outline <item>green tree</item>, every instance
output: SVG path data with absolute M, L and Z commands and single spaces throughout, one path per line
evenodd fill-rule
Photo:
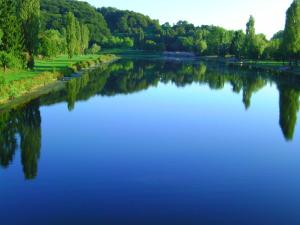
M 284 33 L 283 46 L 286 52 L 286 54 L 289 59 L 298 60 L 300 55 L 300 0 L 294 0 L 292 4 L 288 10 L 287 9 L 286 18 L 286 23 Z
M 66 30 L 66 34 L 67 50 L 69 58 L 73 58 L 74 54 L 75 54 L 77 41 L 76 36 L 76 19 L 73 13 L 69 12 L 68 14 L 67 12 L 66 22 L 67 20 Z
M 90 51 L 92 54 L 96 54 L 100 52 L 101 48 L 99 45 L 95 44 L 93 44 L 90 50 Z
M 77 19 L 75 20 L 75 24 L 76 30 L 75 28 L 76 36 L 76 42 L 75 53 L 76 55 L 80 55 L 82 52 L 82 38 L 81 25 Z
M 4 51 L 0 51 L 0 64 L 4 71 L 5 73 L 8 68 L 19 68 L 20 66 L 20 61 L 16 56 L 11 53 Z
M 279 59 L 283 58 L 283 55 L 281 50 L 282 40 L 280 39 L 272 39 L 272 40 L 268 42 L 264 52 L 264 57 L 267 59 Z
M 259 60 L 262 56 L 266 47 L 267 47 L 268 42 L 265 36 L 266 35 L 260 34 L 259 35 L 255 35 L 253 42 L 252 48 L 251 53 L 252 51 L 252 57 L 257 60 Z
M 24 37 L 25 50 L 28 52 L 28 62 L 27 64 L 28 68 L 33 69 L 34 67 L 34 55 L 37 51 L 39 43 L 39 38 L 38 38 L 40 26 L 40 0 L 21 0 L 20 2 L 19 13 L 21 19 L 22 25 L 22 29 Z
M 2 43 L 3 32 L 2 29 L 0 29 L 0 46 Z
M 202 55 L 207 49 L 208 48 L 207 44 L 205 40 L 200 40 L 196 42 L 195 48 L 196 52 L 198 55 Z
M 60 54 L 65 52 L 65 47 L 64 38 L 60 33 L 60 32 L 56 30 L 50 29 L 40 34 L 40 43 L 39 54 L 41 54 L 46 57 L 54 57 Z
M 22 54 L 23 48 L 23 41 L 20 21 L 17 17 L 17 6 L 16 1 L 12 0 L 0 0 L 0 62 L 5 72 L 7 68 L 11 68 L 15 67 L 20 68 L 24 66 Z
M 235 55 L 236 58 L 241 59 L 243 54 L 243 49 L 245 41 L 245 35 L 243 31 L 241 30 L 235 32 L 231 43 L 230 49 L 230 53 L 234 55 Z
M 81 24 L 81 52 L 82 54 L 85 53 L 85 50 L 88 49 L 89 45 L 90 38 L 90 34 L 89 29 L 87 25 Z
M 1 32 L 0 37 L 1 35 L 0 47 L 0 51 L 4 51 L 8 53 L 11 53 L 15 55 L 20 56 L 22 51 L 23 51 L 23 40 L 20 21 L 17 17 L 17 5 L 15 0 L 0 0 L 0 28 Z
M 127 37 L 125 37 L 123 41 L 123 47 L 126 48 L 132 48 L 134 46 L 134 42 L 131 38 Z
M 255 39 L 255 20 L 253 16 L 251 15 L 247 24 L 246 25 L 246 34 L 244 48 L 244 53 L 247 58 L 253 58 L 254 54 L 253 52 Z

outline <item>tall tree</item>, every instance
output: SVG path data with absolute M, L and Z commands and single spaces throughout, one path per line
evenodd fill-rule
M 89 45 L 90 35 L 89 29 L 87 25 L 81 24 L 81 51 L 82 55 L 84 53 L 87 48 L 88 50 Z
M 286 23 L 284 33 L 283 45 L 287 55 L 290 59 L 294 59 L 295 60 L 299 59 L 300 53 L 300 0 L 294 0 L 292 4 L 288 10 L 287 9 L 286 18 Z
M 242 57 L 242 51 L 244 46 L 245 38 L 245 33 L 241 30 L 235 32 L 231 43 L 230 49 L 230 53 L 234 55 L 235 55 L 236 58 L 241 59 Z
M 77 41 L 76 36 L 76 19 L 73 13 L 69 12 L 67 15 L 67 21 L 66 32 L 67 50 L 69 58 L 71 58 L 74 56 L 76 48 Z
M 23 49 L 23 43 L 21 31 L 21 25 L 19 20 L 17 17 L 17 8 L 16 1 L 14 0 L 0 0 L 0 33 L 0 51 L 4 51 L 7 53 L 11 53 L 15 55 L 20 56 Z
M 82 40 L 81 25 L 80 23 L 76 18 L 75 22 L 76 30 L 75 28 L 76 36 L 76 41 L 75 54 L 77 55 L 81 54 L 81 51 L 82 47 L 81 49 Z
M 244 52 L 247 58 L 253 58 L 254 53 L 253 53 L 255 38 L 255 20 L 253 16 L 251 15 L 247 24 L 246 25 L 246 35 L 245 39 Z
M 28 61 L 27 65 L 29 69 L 33 69 L 34 67 L 34 55 L 37 51 L 38 49 L 39 39 L 38 37 L 40 25 L 40 0 L 18 0 L 20 1 L 19 12 L 22 24 L 22 29 L 23 31 L 25 48 L 28 53 Z

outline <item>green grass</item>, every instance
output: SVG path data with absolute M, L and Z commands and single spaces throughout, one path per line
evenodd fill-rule
M 0 86 L 0 103 L 4 104 L 21 97 L 30 94 L 41 89 L 41 88 L 45 88 L 52 83 L 57 81 L 65 75 L 69 75 L 80 70 L 94 66 L 100 63 L 107 63 L 117 59 L 116 55 L 87 55 L 83 56 L 78 56 L 68 60 L 67 56 L 61 56 L 54 59 L 48 60 L 37 60 L 35 69 L 32 71 L 22 70 L 24 71 L 10 71 L 6 73 L 1 72 L 5 79 L 0 80 L 2 82 Z
M 35 69 L 31 71 L 27 70 L 9 71 L 8 70 L 5 74 L 3 71 L 0 71 L 0 76 L 4 76 L 6 80 L 6 81 L 10 82 L 11 81 L 20 80 L 34 77 L 44 72 L 59 72 L 66 68 L 67 67 L 72 65 L 80 61 L 90 60 L 94 60 L 100 57 L 98 56 L 100 55 L 88 55 L 76 56 L 71 59 L 70 59 L 65 55 L 62 56 L 60 56 L 53 59 L 43 60 L 36 60 L 36 64 Z

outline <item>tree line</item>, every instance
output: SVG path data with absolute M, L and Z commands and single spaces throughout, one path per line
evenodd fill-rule
M 62 19 L 61 12 L 72 11 L 80 21 L 87 21 L 86 15 L 90 16 L 89 28 L 98 32 L 96 37 L 91 38 L 91 44 L 96 43 L 104 48 L 128 48 L 132 47 L 136 49 L 158 51 L 179 51 L 192 52 L 198 55 L 214 55 L 222 57 L 229 55 L 235 56 L 238 59 L 250 59 L 257 60 L 262 59 L 295 61 L 299 59 L 300 43 L 300 0 L 294 0 L 287 12 L 285 29 L 275 34 L 270 40 L 263 34 L 257 34 L 255 28 L 255 18 L 251 15 L 246 25 L 246 33 L 242 30 L 228 30 L 218 26 L 210 26 L 204 25 L 200 26 L 196 26 L 186 21 L 180 21 L 173 25 L 167 23 L 160 25 L 159 20 L 154 20 L 149 17 L 142 14 L 126 10 L 119 10 L 111 7 L 95 8 L 86 3 L 70 0 L 41 0 L 42 4 L 43 23 L 48 27 L 63 27 L 64 19 Z
M 80 55 L 88 53 L 96 53 L 101 50 L 99 45 L 95 44 L 89 50 L 90 36 L 90 31 L 88 26 L 77 19 L 72 12 L 68 12 L 62 16 L 66 19 L 66 23 L 58 30 L 52 28 L 46 29 L 42 28 L 43 19 L 40 8 L 40 0 L 0 0 L 0 65 L 5 71 L 9 68 L 20 69 L 26 68 L 33 69 L 35 64 L 35 56 L 51 58 L 61 54 L 68 54 L 71 59 L 75 55 Z
M 124 37 L 129 36 L 134 40 L 134 44 L 136 48 L 147 50 L 172 51 L 180 51 L 193 52 L 198 55 L 214 55 L 223 57 L 227 55 L 235 56 L 238 59 L 251 59 L 255 60 L 264 59 L 283 60 L 298 61 L 300 53 L 300 0 L 294 0 L 286 14 L 286 22 L 285 29 L 275 34 L 269 41 L 264 34 L 257 34 L 255 28 L 255 18 L 251 15 L 246 25 L 246 33 L 242 30 L 227 30 L 221 27 L 215 26 L 196 26 L 186 21 L 181 21 L 171 26 L 168 22 L 160 26 L 159 22 L 141 14 L 129 11 L 124 11 L 113 8 L 102 8 L 97 10 L 104 16 L 113 35 Z
M 96 8 L 84 2 L 72 0 L 0 0 L 0 61 L 2 69 L 13 68 L 26 68 L 33 69 L 35 56 L 51 58 L 60 54 L 68 54 L 70 58 L 76 55 L 99 52 L 103 48 L 131 48 L 154 51 L 179 51 L 192 52 L 198 55 L 212 55 L 223 57 L 230 55 L 240 60 L 245 59 L 259 60 L 263 59 L 293 61 L 297 62 L 300 56 L 300 0 L 294 0 L 287 12 L 285 29 L 277 33 L 269 40 L 262 34 L 257 34 L 255 28 L 255 20 L 252 15 L 246 25 L 246 33 L 242 30 L 228 30 L 218 26 L 196 26 L 186 21 L 180 21 L 172 26 L 168 23 L 160 25 L 159 21 L 139 13 L 126 10 L 120 10 L 113 8 Z

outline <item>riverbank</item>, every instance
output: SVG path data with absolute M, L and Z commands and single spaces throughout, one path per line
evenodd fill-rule
M 159 52 L 147 51 L 132 49 L 108 49 L 103 51 L 106 53 L 115 54 L 123 57 L 130 58 L 137 58 L 135 57 L 144 58 L 155 58 L 169 60 L 175 60 L 179 61 L 186 60 L 197 60 L 204 61 L 210 63 L 218 63 L 230 67 L 248 70 L 258 71 L 272 73 L 279 75 L 282 74 L 282 75 L 286 74 L 291 75 L 300 75 L 300 66 L 295 66 L 291 68 L 288 62 L 268 60 L 255 61 L 249 60 L 239 61 L 231 57 L 224 58 L 215 56 L 206 56 L 198 57 L 194 55 L 190 54 L 174 52 Z
M 6 73 L 0 73 L 0 104 L 6 104 L 13 101 L 17 101 L 18 98 L 26 98 L 26 96 L 33 96 L 37 95 L 41 92 L 46 91 L 53 86 L 57 86 L 53 83 L 58 83 L 63 77 L 68 76 L 86 68 L 92 67 L 104 63 L 108 63 L 113 61 L 117 59 L 116 55 L 107 54 L 103 55 L 92 55 L 79 57 L 69 60 L 64 56 L 58 57 L 52 60 L 41 60 L 37 61 L 36 68 L 32 71 L 10 71 Z
M 272 73 L 279 74 L 300 75 L 300 68 L 299 66 L 295 66 L 292 68 L 290 67 L 289 62 L 281 61 L 262 60 L 258 61 L 247 60 L 241 61 L 236 60 L 233 58 L 208 57 L 207 57 L 200 57 L 201 60 L 208 62 L 212 62 L 225 64 L 227 66 L 235 68 L 240 68 L 248 70 L 253 70 Z

